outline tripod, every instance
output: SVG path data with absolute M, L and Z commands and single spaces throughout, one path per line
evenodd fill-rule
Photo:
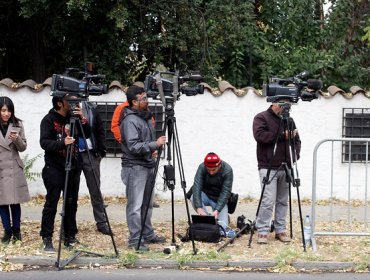
M 265 178 L 264 176 L 262 182 L 263 184 L 261 194 L 258 206 L 256 213 L 256 217 L 252 224 L 250 236 L 248 246 L 251 247 L 252 240 L 255 228 L 266 187 L 266 185 L 270 184 L 278 174 L 279 171 L 284 170 L 286 182 L 288 183 L 289 206 L 290 218 L 290 237 L 293 237 L 292 219 L 291 186 L 292 185 L 297 189 L 297 195 L 299 211 L 301 229 L 304 252 L 306 252 L 306 246 L 304 238 L 302 214 L 299 191 L 300 181 L 298 174 L 296 152 L 295 142 L 291 140 L 294 135 L 292 124 L 291 126 L 292 120 L 289 115 L 290 106 L 283 106 L 287 104 L 286 103 L 282 105 L 284 109 L 283 109 L 281 121 L 280 120 L 277 136 L 276 134 L 272 157 L 270 159 L 269 165 Z M 273 161 L 276 154 L 276 150 L 280 133 L 282 127 L 284 136 L 286 155 L 285 154 L 286 162 L 282 162 L 278 169 L 275 172 L 270 180 L 270 173 L 271 175 Z M 290 163 L 286 163 L 288 158 Z
M 57 259 L 55 265 L 59 270 L 62 269 L 79 256 L 83 253 L 96 256 L 103 257 L 104 255 L 98 253 L 81 250 L 77 250 L 74 256 L 70 257 L 62 264 L 60 261 L 61 251 L 62 233 L 64 229 L 65 218 L 66 208 L 66 203 L 69 198 L 67 193 L 68 191 L 70 177 L 70 173 L 72 169 L 72 161 L 74 152 L 73 150 L 75 145 L 71 144 L 67 146 L 67 151 L 65 167 L 66 174 L 65 175 L 65 181 L 63 193 L 63 199 L 62 210 L 60 214 L 62 218 L 61 217 L 61 222 L 59 234 L 58 250 Z M 81 132 L 85 147 L 88 147 L 84 131 L 81 123 L 79 117 L 75 116 L 71 116 L 70 121 L 70 127 L 71 137 L 74 138 L 77 124 Z M 104 215 L 109 229 L 112 242 L 115 251 L 116 257 L 119 254 L 114 240 L 113 235 L 107 213 L 105 207 L 103 207 L 104 211 Z M 92 169 L 93 173 L 96 187 L 98 191 L 101 202 L 103 203 L 103 199 L 101 191 L 98 185 L 98 181 L 97 176 L 93 168 Z M 92 166 L 91 155 L 88 148 L 86 150 L 89 160 L 90 166 Z
M 179 172 L 181 184 L 183 191 L 187 214 L 189 228 L 191 223 L 188 201 L 186 195 L 186 183 L 185 179 L 183 166 L 179 140 L 174 109 L 174 105 L 172 101 L 167 101 L 165 105 L 165 122 L 163 130 L 164 134 L 167 131 L 168 144 L 167 145 L 168 150 L 167 153 L 167 157 L 168 165 L 164 166 L 164 173 L 165 181 L 168 187 L 171 191 L 171 203 L 172 225 L 172 240 L 171 245 L 176 246 L 175 234 L 174 213 L 174 199 L 175 177 L 175 167 L 171 164 L 171 160 L 177 158 Z M 158 156 L 156 162 L 154 171 L 154 175 L 152 177 L 150 198 L 152 195 L 155 182 L 155 176 L 158 171 L 160 158 L 163 148 L 161 147 L 158 152 Z M 150 199 L 148 203 L 142 224 L 142 228 L 140 234 L 139 241 L 137 246 L 137 250 L 139 249 L 140 243 L 143 236 L 143 232 L 146 219 L 149 207 Z M 192 236 L 191 237 L 194 256 L 197 253 L 194 240 Z M 171 151 L 171 145 L 172 147 L 172 154 Z

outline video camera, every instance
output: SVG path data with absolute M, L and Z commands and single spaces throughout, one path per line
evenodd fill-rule
M 157 72 L 152 75 L 146 76 L 144 83 L 144 88 L 147 96 L 157 100 L 159 94 L 164 107 L 168 103 L 174 103 L 174 101 L 179 100 L 180 95 L 184 94 L 188 96 L 192 96 L 204 93 L 204 86 L 199 84 L 193 85 L 195 83 L 200 83 L 203 79 L 200 74 L 192 74 L 183 76 L 179 76 L 179 72 L 178 71 L 174 72 Z M 169 76 L 169 79 L 161 78 L 164 76 Z M 191 85 L 188 84 L 189 81 Z
M 276 77 L 272 78 L 269 83 L 263 85 L 263 95 L 267 97 L 267 102 L 276 102 L 282 99 L 287 99 L 293 103 L 297 103 L 300 98 L 303 101 L 311 101 L 318 98 L 319 92 L 323 85 L 321 80 L 317 80 L 313 79 L 305 81 L 309 74 L 307 71 L 305 71 L 293 77 L 285 79 L 281 79 Z
M 238 227 L 239 231 L 244 230 L 240 233 L 243 234 L 247 234 L 252 230 L 253 224 L 251 220 L 246 218 L 244 215 L 242 215 L 237 217 L 237 229 Z
M 52 79 L 51 90 L 50 95 L 59 97 L 63 98 L 67 94 L 74 96 L 80 99 L 85 99 L 89 97 L 89 95 L 100 95 L 108 93 L 108 85 L 100 83 L 105 77 L 105 75 L 95 74 L 91 74 L 92 70 L 91 63 L 87 63 L 85 72 L 77 68 L 67 68 L 63 75 L 53 74 Z

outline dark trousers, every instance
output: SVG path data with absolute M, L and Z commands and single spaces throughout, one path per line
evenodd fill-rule
M 82 160 L 82 170 L 84 174 L 89 192 L 93 209 L 94 218 L 98 227 L 105 226 L 106 220 L 104 209 L 104 204 L 102 196 L 100 190 L 100 166 L 101 158 L 96 156 L 90 152 L 91 164 L 87 152 L 82 152 L 80 153 Z M 95 178 L 94 174 L 95 172 L 96 178 Z
M 0 208 L 0 214 L 4 230 L 8 231 L 12 230 L 12 223 L 14 229 L 18 229 L 20 228 L 20 224 L 21 210 L 20 204 L 14 204 L 10 205 L 1 205 Z M 11 217 L 12 219 L 10 221 L 10 210 L 11 212 Z
M 42 171 L 43 182 L 47 192 L 44 207 L 42 213 L 41 228 L 40 235 L 43 237 L 52 237 L 54 229 L 55 218 L 59 199 L 62 192 L 64 192 L 66 173 L 65 169 L 61 170 L 57 168 L 46 165 Z M 64 231 L 65 237 L 75 237 L 77 230 L 76 216 L 79 186 L 80 176 L 79 178 L 80 170 L 71 170 L 69 173 L 69 178 L 67 188 L 64 218 Z

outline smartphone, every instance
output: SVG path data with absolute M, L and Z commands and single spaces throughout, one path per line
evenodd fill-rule
M 12 127 L 10 133 L 12 134 L 16 134 L 17 135 L 18 134 L 20 129 L 16 127 Z

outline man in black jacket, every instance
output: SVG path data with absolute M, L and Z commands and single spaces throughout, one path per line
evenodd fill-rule
M 258 234 L 258 238 L 257 242 L 260 244 L 266 244 L 272 216 L 275 211 L 274 225 L 275 227 L 275 238 L 283 242 L 290 242 L 290 239 L 286 233 L 286 218 L 288 206 L 289 185 L 286 180 L 286 172 L 281 163 L 286 163 L 290 168 L 290 148 L 288 138 L 290 130 L 291 136 L 291 140 L 295 148 L 295 153 L 294 159 L 299 159 L 301 142 L 292 118 L 285 118 L 283 121 L 283 113 L 290 109 L 289 100 L 284 99 L 272 104 L 267 110 L 256 115 L 253 122 L 253 131 L 254 137 L 257 142 L 257 156 L 259 173 L 262 187 L 267 173 L 270 167 L 271 171 L 268 180 L 272 182 L 266 183 L 256 223 Z M 290 124 L 287 128 L 285 124 Z
M 81 102 L 83 114 L 87 116 L 88 122 L 91 128 L 91 137 L 86 139 L 87 146 L 86 148 L 84 140 L 81 136 L 79 139 L 79 145 L 82 161 L 82 165 L 81 167 L 85 177 L 87 186 L 90 194 L 91 204 L 92 204 L 94 217 L 98 231 L 106 235 L 110 235 L 109 227 L 107 226 L 104 208 L 104 202 L 100 190 L 100 163 L 102 158 L 106 156 L 105 135 L 102 119 L 96 109 L 96 105 L 90 102 L 85 101 Z M 87 152 L 88 150 L 90 155 L 90 160 Z
M 67 247 L 73 246 L 77 241 L 75 237 L 77 230 L 76 215 L 80 176 L 81 157 L 78 151 L 78 135 L 82 134 L 76 120 L 75 130 L 72 133 L 70 121 L 72 112 L 74 117 L 81 120 L 82 127 L 86 136 L 90 137 L 90 129 L 86 119 L 83 115 L 82 111 L 78 106 L 70 113 L 70 96 L 67 95 L 63 97 L 54 96 L 52 100 L 53 107 L 46 116 L 42 119 L 40 127 L 40 145 L 45 151 L 45 165 L 42 171 L 42 176 L 46 191 L 45 203 L 42 212 L 41 229 L 40 234 L 42 237 L 45 251 L 50 252 L 55 252 L 52 242 L 52 238 L 54 229 L 54 225 L 58 202 L 62 191 L 64 191 L 66 175 L 66 163 L 67 149 L 72 145 L 71 150 L 71 168 L 68 179 L 64 218 L 64 245 Z

